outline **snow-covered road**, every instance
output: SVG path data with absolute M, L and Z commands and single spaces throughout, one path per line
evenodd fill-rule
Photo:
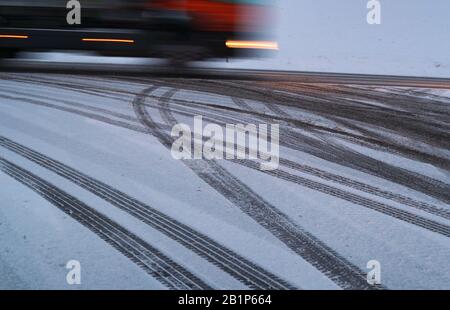
M 187 79 L 112 75 L 2 72 L 0 80 L 0 288 L 19 289 L 246 289 L 360 289 L 450 289 L 450 96 L 448 90 L 354 85 L 306 84 L 287 82 Z M 191 124 L 199 114 L 205 122 L 219 124 L 280 124 L 280 160 L 278 170 L 265 171 L 253 160 L 176 160 L 171 155 L 171 129 L 177 123 Z M 381 286 L 371 286 L 366 282 L 367 262 L 377 260 L 381 265 Z M 71 260 L 81 262 L 82 285 L 68 285 L 66 263 Z

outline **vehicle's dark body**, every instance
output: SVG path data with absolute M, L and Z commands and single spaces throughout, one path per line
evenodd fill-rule
M 236 55 L 236 50 L 225 47 L 225 40 L 260 38 L 266 33 L 262 30 L 263 22 L 268 22 L 266 13 L 270 11 L 268 6 L 245 3 L 247 1 L 194 0 L 81 0 L 81 25 L 68 25 L 66 18 L 70 9 L 66 8 L 68 0 L 46 0 L 8 1 L 0 0 L 0 52 L 3 56 L 26 50 L 89 50 L 112 55 L 149 56 L 171 58 L 184 58 L 190 60 L 218 57 L 231 57 Z M 110 41 L 84 41 L 89 38 L 105 39 Z M 239 49 L 240 55 L 244 55 L 250 49 Z

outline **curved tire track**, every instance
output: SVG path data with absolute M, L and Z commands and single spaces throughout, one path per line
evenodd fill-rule
M 372 194 L 401 203 L 425 212 L 448 219 L 450 219 L 450 211 L 421 202 L 416 201 L 408 197 L 381 190 L 372 186 L 336 175 L 322 171 L 316 168 L 298 164 L 294 162 L 281 158 L 280 164 L 300 172 L 307 173 L 321 178 L 327 180 L 335 182 Z M 109 115 L 129 121 L 134 122 L 140 122 L 137 118 L 104 109 L 66 101 L 64 99 L 61 103 L 80 108 L 84 110 L 92 111 L 104 114 L 102 115 L 83 111 L 77 109 L 69 108 L 39 100 L 23 97 L 11 96 L 0 94 L 1 98 L 16 100 L 23 102 L 71 113 L 99 121 L 112 125 L 143 133 L 148 131 L 143 127 L 109 118 L 104 115 Z M 168 111 L 168 107 L 166 106 L 159 106 L 161 112 L 166 122 L 174 122 L 173 116 Z M 192 116 L 192 112 L 181 109 L 178 113 L 183 115 Z M 157 123 L 157 125 L 167 131 L 171 130 L 169 125 Z M 296 177 L 285 177 L 284 180 L 292 182 Z M 212 116 L 204 118 L 206 120 L 219 121 Z M 221 118 L 218 120 L 224 123 L 230 120 Z M 259 171 L 260 169 L 247 165 L 248 167 Z M 347 196 L 345 195 L 339 195 L 339 199 Z M 237 162 L 243 166 L 246 162 Z M 325 193 L 333 195 L 333 191 Z M 146 104 L 144 105 L 153 107 L 153 105 Z M 354 198 L 348 201 L 355 202 Z M 26 96 L 28 94 L 19 93 Z M 242 105 L 244 101 L 240 101 Z
M 108 202 L 112 205 L 124 211 L 171 238 L 208 261 L 246 285 L 253 289 L 296 289 L 292 285 L 229 249 L 226 248 L 205 235 L 145 204 L 112 187 L 44 155 L 4 137 L 0 136 L 0 146 L 5 148 L 67 179 Z
M 284 139 L 280 139 L 282 145 L 298 151 L 305 152 L 322 159 L 332 162 L 376 176 L 397 183 L 428 195 L 446 203 L 450 203 L 450 185 L 417 173 L 395 166 L 386 163 L 337 145 L 332 145 L 328 142 L 324 142 L 316 140 L 291 130 L 283 130 Z M 264 102 L 274 102 L 283 106 L 298 106 L 298 98 L 294 98 L 286 95 L 276 94 L 266 89 L 255 88 L 242 85 L 227 85 L 221 89 L 219 83 L 211 83 L 216 86 L 213 87 L 204 82 L 203 84 L 192 82 L 188 83 L 164 82 L 168 85 L 174 85 L 183 88 L 196 88 L 206 91 L 229 96 L 240 95 L 241 98 L 247 98 Z M 393 145 L 384 141 L 367 138 L 365 142 L 378 144 L 398 152 L 411 155 L 412 153 L 416 154 L 416 158 L 445 169 L 450 168 L 450 161 L 442 158 L 404 148 L 398 145 Z M 324 106 L 330 102 L 322 102 L 317 98 L 317 102 L 310 100 L 301 102 L 309 110 L 325 117 L 330 116 L 330 107 Z M 332 115 L 345 117 L 346 113 L 334 111 Z M 319 132 L 322 129 L 317 128 Z M 358 139 L 358 136 L 352 137 Z
M 290 248 L 319 270 L 338 285 L 346 289 L 374 289 L 379 287 L 370 286 L 366 281 L 364 273 L 348 261 L 312 235 L 301 228 L 273 206 L 267 202 L 214 161 L 204 161 L 184 160 L 183 162 L 198 176 L 232 203 L 239 208 Z M 146 110 L 144 105 L 146 96 L 153 91 L 154 86 L 146 89 L 133 99 L 132 104 L 138 118 L 148 129 L 149 134 L 155 136 L 166 148 L 170 149 L 173 141 L 172 137 L 166 133 L 156 124 Z M 170 100 L 171 91 L 161 98 L 161 105 L 165 106 L 164 100 Z

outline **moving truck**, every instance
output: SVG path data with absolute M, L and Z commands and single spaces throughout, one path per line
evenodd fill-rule
M 143 56 L 167 58 L 177 62 L 223 57 L 250 56 L 258 52 L 270 53 L 278 48 L 270 33 L 273 26 L 273 6 L 266 0 L 82 0 L 78 1 L 54 0 L 0 0 L 0 57 L 12 57 L 21 51 L 74 50 L 84 50 L 95 51 L 104 55 Z

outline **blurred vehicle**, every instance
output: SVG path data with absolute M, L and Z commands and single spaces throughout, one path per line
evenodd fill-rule
M 96 51 L 104 55 L 163 57 L 179 63 L 210 58 L 251 56 L 258 52 L 268 52 L 277 50 L 277 44 L 272 40 L 273 14 L 272 6 L 268 0 L 81 0 L 81 24 L 70 25 L 66 19 L 70 9 L 66 7 L 69 0 L 0 0 L 0 56 L 11 57 L 20 51 L 42 51 L 59 49 Z

